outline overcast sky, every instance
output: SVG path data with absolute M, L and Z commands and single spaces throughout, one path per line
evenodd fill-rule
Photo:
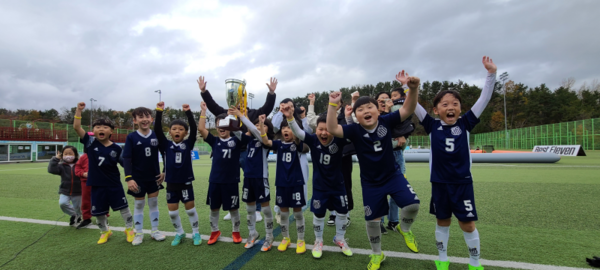
M 200 75 L 206 76 L 209 89 L 218 102 L 224 107 L 225 78 L 246 78 L 248 91 L 255 94 L 253 108 L 263 105 L 268 90 L 265 84 L 271 76 L 278 77 L 277 100 L 316 91 L 332 90 L 359 84 L 370 84 L 393 80 L 394 74 L 403 69 L 423 80 L 461 80 L 482 86 L 486 72 L 481 63 L 482 55 L 490 55 L 499 67 L 499 74 L 507 70 L 512 80 L 534 86 L 545 83 L 552 89 L 558 87 L 564 78 L 574 77 L 579 85 L 599 78 L 599 62 L 600 35 L 596 15 L 600 8 L 600 1 L 443 1 L 198 1 L 43 1 L 0 1 L 0 108 L 45 109 L 75 106 L 78 101 L 98 100 L 95 104 L 119 110 L 142 106 L 153 108 L 159 99 L 154 90 L 160 89 L 167 106 L 179 106 L 188 102 L 196 112 L 201 100 L 195 79 Z

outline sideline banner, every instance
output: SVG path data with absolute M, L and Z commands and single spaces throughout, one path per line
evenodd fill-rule
M 533 152 L 541 152 L 552 153 L 563 156 L 586 156 L 585 152 L 584 151 L 581 147 L 581 145 L 550 145 L 546 146 L 534 146 L 532 153 Z

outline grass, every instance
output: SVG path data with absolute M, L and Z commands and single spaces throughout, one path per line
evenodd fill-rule
M 532 263 L 587 268 L 584 258 L 599 253 L 600 209 L 598 196 L 600 189 L 600 151 L 589 151 L 587 157 L 564 157 L 557 164 L 474 164 L 473 171 L 479 220 L 477 226 L 480 233 L 483 259 Z M 99 234 L 97 230 L 78 230 L 60 226 L 53 229 L 38 242 L 27 249 L 3 268 L 16 269 L 119 268 L 187 268 L 222 269 L 246 251 L 243 246 L 222 242 L 212 246 L 193 247 L 189 240 L 179 247 L 170 247 L 171 236 L 164 243 L 154 242 L 147 235 L 143 244 L 135 247 L 126 242 L 123 233 L 117 231 L 106 245 L 96 245 Z M 46 173 L 46 163 L 0 164 L 0 216 L 50 220 L 55 220 L 63 215 L 58 205 L 59 177 Z M 284 253 L 273 250 L 266 253 L 259 252 L 242 269 L 364 269 L 370 258 L 364 255 L 356 255 L 348 259 L 340 253 L 326 252 L 318 262 L 310 254 L 298 255 L 292 249 Z M 428 165 L 424 163 L 408 163 L 407 169 L 409 180 L 422 201 L 422 208 L 412 228 L 419 242 L 420 253 L 438 255 L 434 237 L 435 217 L 429 214 L 430 186 Z M 53 226 L 0 220 L 0 265 L 49 230 Z M 355 164 L 353 190 L 356 208 L 351 214 L 352 223 L 346 234 L 351 248 L 370 249 L 366 234 L 358 168 Z M 208 222 L 209 210 L 205 203 L 211 162 L 204 156 L 201 161 L 194 162 L 196 205 L 200 219 L 200 232 L 204 235 L 211 234 Z M 399 258 L 387 258 L 381 269 L 435 269 L 434 262 Z M 468 257 L 462 233 L 456 223 L 451 226 L 449 256 Z M 399 234 L 391 232 L 381 237 L 383 250 L 409 252 Z M 161 192 L 159 199 L 161 214 L 160 230 L 173 232 L 166 206 L 165 192 Z M 312 231 L 312 214 L 306 211 L 306 242 L 311 244 L 315 241 Z M 330 246 L 336 228 L 327 226 L 324 234 L 325 244 Z M 222 236 L 231 236 L 231 222 L 220 220 Z M 113 213 L 109 219 L 112 226 L 124 226 L 123 221 L 118 213 Z M 185 212 L 180 209 L 184 229 L 190 234 L 191 229 Z M 274 164 L 270 164 L 270 183 L 274 183 Z M 453 263 L 450 269 L 465 269 L 466 265 Z M 264 236 L 264 222 L 259 222 L 256 227 Z M 242 221 L 241 232 L 243 237 L 247 236 L 247 228 Z M 146 206 L 145 228 L 149 228 L 148 211 Z M 296 234 L 292 223 L 291 239 L 296 240 Z M 245 216 L 245 208 L 242 204 L 241 214 Z M 486 269 L 508 269 L 487 266 Z M 68 217 L 64 217 L 59 221 L 68 221 Z M 128 196 L 130 204 L 134 201 Z

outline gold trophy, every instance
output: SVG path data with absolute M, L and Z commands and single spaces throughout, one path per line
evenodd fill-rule
M 225 81 L 226 85 L 226 100 L 228 107 L 234 106 L 238 108 L 243 115 L 247 115 L 247 93 L 245 89 L 246 84 L 245 80 L 232 79 L 228 79 Z M 236 131 L 241 129 L 242 122 L 236 117 L 232 115 L 228 115 L 225 119 L 219 121 L 217 128 L 223 129 L 231 131 Z

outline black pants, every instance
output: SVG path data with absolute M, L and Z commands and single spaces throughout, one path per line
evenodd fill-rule
M 347 193 L 348 201 L 348 210 L 353 210 L 354 206 L 354 203 L 352 191 L 352 172 L 353 168 L 352 155 L 347 155 L 342 158 L 342 171 L 344 179 L 345 188 Z

